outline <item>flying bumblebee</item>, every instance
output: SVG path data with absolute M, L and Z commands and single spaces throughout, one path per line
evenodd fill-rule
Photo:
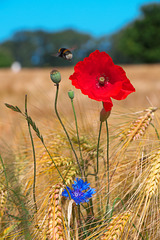
M 58 57 L 64 58 L 65 59 L 69 61 L 71 61 L 73 57 L 73 55 L 71 51 L 75 49 L 60 48 L 58 51 L 59 52 L 55 55 Z

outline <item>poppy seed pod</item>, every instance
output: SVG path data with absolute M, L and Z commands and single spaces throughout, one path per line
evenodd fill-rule
M 68 95 L 71 100 L 74 99 L 74 91 L 70 90 L 68 91 Z
M 111 111 L 107 111 L 107 113 L 104 108 L 103 108 L 100 113 L 100 121 L 103 122 L 107 120 L 110 115 Z
M 60 72 L 56 70 L 52 70 L 50 73 L 50 77 L 53 82 L 57 84 L 61 81 L 61 77 Z

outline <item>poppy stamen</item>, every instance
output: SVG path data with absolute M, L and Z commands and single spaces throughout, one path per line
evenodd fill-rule
M 100 85 L 104 85 L 105 81 L 105 78 L 103 77 L 99 77 L 99 83 Z
M 99 86 L 103 86 L 107 83 L 109 82 L 109 78 L 105 76 L 107 75 L 104 74 L 100 75 L 98 78 L 97 76 L 97 80 L 99 84 Z

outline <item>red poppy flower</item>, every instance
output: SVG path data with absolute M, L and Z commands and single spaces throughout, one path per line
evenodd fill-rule
M 135 91 L 135 89 L 132 85 L 127 77 L 125 72 L 122 67 L 114 64 L 111 57 L 107 53 L 103 52 L 99 52 L 99 50 L 97 50 L 90 54 L 89 57 L 84 58 L 84 60 L 77 63 L 74 68 L 74 73 L 69 77 L 72 81 L 72 85 L 74 85 L 77 89 L 81 89 L 82 93 L 86 95 L 90 98 L 98 101 L 102 101 L 104 107 L 106 111 L 110 111 L 113 105 L 111 100 L 111 96 L 113 99 L 120 100 L 125 99 L 129 94 Z

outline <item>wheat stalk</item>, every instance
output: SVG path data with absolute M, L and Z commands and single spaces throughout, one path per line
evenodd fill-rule
M 131 212 L 127 211 L 128 212 L 125 212 L 121 214 L 119 214 L 113 218 L 108 227 L 106 232 L 105 232 L 101 238 L 101 240 L 119 240 L 121 237 L 124 231 L 125 226 L 129 220 L 131 216 Z

